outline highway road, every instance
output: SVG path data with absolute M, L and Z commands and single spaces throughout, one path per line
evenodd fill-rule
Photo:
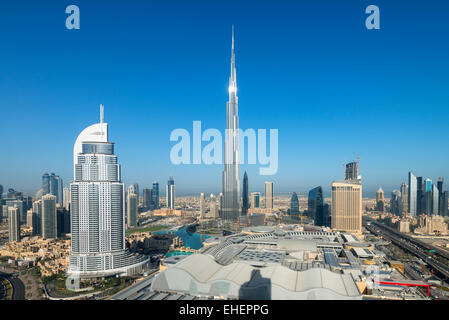
M 381 235 L 385 238 L 393 242 L 400 247 L 412 253 L 421 259 L 441 274 L 447 279 L 449 279 L 449 266 L 440 262 L 434 258 L 429 255 L 429 253 L 418 244 L 413 241 L 413 242 L 406 238 L 401 234 L 394 232 L 387 227 L 379 224 L 376 222 L 372 221 L 371 225 L 364 226 L 370 231 L 378 235 Z
M 12 300 L 25 300 L 25 286 L 24 284 L 19 278 L 12 274 L 1 272 L 0 273 L 0 278 L 3 278 L 9 281 L 11 284 L 13 292 L 12 295 Z

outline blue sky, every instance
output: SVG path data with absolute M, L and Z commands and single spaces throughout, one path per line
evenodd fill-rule
M 127 184 L 137 182 L 142 188 L 157 179 L 164 188 L 169 175 L 174 177 L 178 193 L 220 192 L 222 165 L 176 165 L 170 164 L 170 132 L 178 127 L 192 131 L 192 121 L 201 119 L 203 127 L 224 130 L 230 58 L 231 24 L 235 24 L 235 38 L 240 128 L 275 128 L 279 130 L 279 170 L 275 176 L 258 176 L 259 165 L 245 165 L 240 170 L 248 170 L 250 191 L 263 191 L 263 181 L 275 181 L 275 192 L 304 192 L 319 184 L 328 192 L 331 181 L 342 178 L 342 162 L 353 160 L 359 154 L 365 194 L 369 194 L 381 186 L 387 194 L 406 180 L 408 171 L 436 180 L 439 175 L 449 179 L 448 156 L 449 77 L 448 2 L 444 1 L 223 1 L 19 1 L 0 2 L 0 134 L 1 138 L 0 185 L 33 193 L 40 187 L 42 174 L 47 171 L 61 175 L 66 185 L 72 178 L 72 159 L 73 143 L 82 129 L 98 121 L 98 105 L 105 104 L 105 115 L 122 169 L 122 179 Z M 81 15 L 81 30 L 65 29 L 66 5 L 78 4 Z M 366 30 L 365 25 L 365 7 L 374 3 L 380 7 L 380 30 Z

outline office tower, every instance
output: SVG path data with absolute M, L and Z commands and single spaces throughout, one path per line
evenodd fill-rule
M 427 192 L 432 191 L 432 180 L 428 178 L 426 180 L 425 178 L 424 184 L 425 188 L 424 191 Z
M 63 179 L 58 176 L 56 176 L 57 186 L 57 195 L 56 193 L 57 201 L 57 205 L 58 203 L 61 207 L 63 204 Z
M 4 190 L 2 185 L 0 183 L 0 200 L 2 200 L 3 193 L 3 189 Z
M 42 235 L 43 239 L 52 239 L 57 238 L 57 219 L 56 200 L 56 196 L 52 195 L 53 194 L 49 194 L 42 197 L 42 204 L 41 202 L 42 210 L 42 220 L 41 224 L 42 230 Z
M 408 213 L 408 186 L 404 181 L 401 186 L 401 190 L 402 208 L 402 213 L 403 215 L 407 213 Z
M 401 214 L 402 210 L 402 204 L 401 193 L 400 191 L 395 189 L 396 190 L 393 190 L 391 194 L 390 205 L 390 211 L 391 213 L 399 216 Z
M 2 205 L 2 218 L 6 220 L 8 217 L 8 210 L 9 206 L 5 204 L 6 205 Z
M 383 189 L 379 187 L 379 188 L 376 193 L 376 211 L 380 211 L 383 212 L 384 210 L 384 193 Z
M 63 205 L 66 210 L 70 210 L 70 188 L 68 187 L 64 187 L 63 190 Z
M 42 217 L 42 205 L 41 207 L 42 200 L 38 200 L 33 202 L 32 208 L 33 214 L 33 224 L 32 229 L 33 227 L 32 235 L 35 236 L 42 235 L 41 227 Z
M 246 215 L 249 208 L 249 198 L 248 181 L 248 177 L 246 171 L 245 171 L 243 180 L 242 197 L 242 215 Z
M 154 209 L 159 209 L 159 183 L 156 181 L 153 182 L 152 191 L 152 205 Z
M 437 183 L 438 193 L 439 197 L 438 214 L 442 216 L 446 216 L 442 213 L 444 213 L 444 198 L 443 200 L 444 192 L 444 186 L 443 188 L 444 183 L 444 179 L 443 177 L 439 177 Z M 446 205 L 447 207 L 447 204 Z
M 413 174 L 412 172 L 409 172 L 408 176 L 409 180 L 408 187 L 409 185 L 408 192 L 408 210 L 411 215 L 412 216 L 416 217 L 417 215 L 417 179 Z
M 26 216 L 27 212 L 24 201 L 15 199 L 9 200 L 5 199 L 5 204 L 10 207 L 17 207 L 19 210 L 19 222 L 25 224 L 26 222 Z
M 439 213 L 439 202 L 440 196 L 439 191 L 437 185 L 433 184 L 432 187 L 432 198 L 433 196 L 432 205 L 432 214 L 434 215 L 438 215 Z
M 146 188 L 145 188 L 143 190 L 142 196 L 143 194 L 143 201 L 142 205 L 145 210 L 151 210 L 153 209 L 152 204 L 152 189 Z
M 448 191 L 444 191 L 441 196 L 440 199 L 439 203 L 441 210 L 441 211 L 440 215 L 445 217 L 449 216 L 448 211 L 448 205 L 449 193 Z
M 42 177 L 42 183 L 43 195 L 49 194 L 51 192 L 50 189 L 50 177 L 48 173 L 44 173 Z
M 21 237 L 20 232 L 20 213 L 18 208 L 16 207 L 8 207 L 8 226 L 9 242 L 11 242 L 20 241 Z
M 292 215 L 299 215 L 299 202 L 298 197 L 296 193 L 297 192 L 293 192 L 292 197 L 291 195 L 290 203 L 289 214 Z
M 222 192 L 220 193 L 218 199 L 219 197 L 218 205 L 219 203 L 219 212 L 221 212 L 221 211 L 224 206 L 224 197 Z
M 332 228 L 335 230 L 339 230 L 357 233 L 361 233 L 362 229 L 362 185 L 358 183 L 352 183 L 348 181 L 344 181 L 340 182 L 333 182 L 332 187 L 331 221 Z
M 204 193 L 201 193 L 200 196 L 200 217 L 201 219 L 205 218 L 205 197 Z
M 231 68 L 231 74 L 229 80 L 229 100 L 227 103 L 226 133 L 224 151 L 224 168 L 222 176 L 222 185 L 224 198 L 222 207 L 220 213 L 221 218 L 224 220 L 236 221 L 241 214 L 242 207 L 240 201 L 240 184 L 239 161 L 239 135 L 238 131 L 239 127 L 237 90 L 236 79 L 235 57 L 234 50 L 234 33 L 232 30 Z
M 108 141 L 108 124 L 103 122 L 103 109 L 101 105 L 100 114 L 100 123 L 94 124 L 84 129 L 78 136 L 74 145 L 74 179 L 70 186 L 71 200 L 71 249 L 69 262 L 70 264 L 67 272 L 70 278 L 80 277 L 84 278 L 92 276 L 98 277 L 112 275 L 131 275 L 141 271 L 142 266 L 149 262 L 148 258 L 131 254 L 125 247 L 125 220 L 124 185 L 121 181 L 121 174 L 120 165 L 114 152 L 114 143 Z
M 423 189 L 423 195 L 421 208 L 422 212 L 420 213 L 431 215 L 433 211 L 433 206 L 432 208 L 433 203 L 432 182 L 432 180 L 428 178 L 424 180 Z
M 345 180 L 355 180 L 359 179 L 359 164 L 356 162 L 351 162 L 347 164 L 346 163 Z
M 423 186 L 423 182 L 422 177 L 418 177 L 416 178 L 417 188 L 416 196 L 417 200 L 417 207 L 416 211 L 417 215 L 418 215 L 422 214 L 425 208 L 425 198 Z
M 137 183 L 135 183 L 132 185 L 134 189 L 134 192 L 137 196 L 137 203 L 139 206 L 140 201 L 139 203 L 140 198 L 139 195 L 140 195 L 139 191 L 139 187 Z
M 127 198 L 127 227 L 129 228 L 133 228 L 137 226 L 137 212 L 138 210 L 137 195 L 133 193 L 128 193 Z
M 274 208 L 273 191 L 273 182 L 265 182 L 265 208 L 269 208 L 272 209 Z
M 211 194 L 210 197 L 210 217 L 214 219 L 218 218 L 218 214 L 217 201 L 215 196 L 213 195 L 215 194 Z
M 175 188 L 174 181 L 172 177 L 170 177 L 167 183 L 166 190 L 166 202 L 167 208 L 172 209 L 176 208 L 175 207 Z
M 32 209 L 28 209 L 30 210 L 27 210 L 27 214 L 26 225 L 27 228 L 32 228 L 33 214 L 33 213 Z
M 128 186 L 126 193 L 127 195 L 130 194 L 136 194 L 135 186 L 136 185 L 132 184 Z
M 325 210 L 324 203 L 324 198 L 322 189 L 321 185 L 310 190 L 308 194 L 308 216 L 313 219 L 316 226 L 330 226 L 330 221 L 329 212 Z
M 251 208 L 260 208 L 260 192 L 252 192 L 251 195 Z

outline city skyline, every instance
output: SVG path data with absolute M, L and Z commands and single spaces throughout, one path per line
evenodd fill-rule
M 442 10 L 420 11 L 416 5 L 390 4 L 380 1 L 382 9 L 382 28 L 377 34 L 368 32 L 363 25 L 365 15 L 362 7 L 349 4 L 333 5 L 337 17 L 321 12 L 318 4 L 287 4 L 273 8 L 268 4 L 260 7 L 257 16 L 245 21 L 251 6 L 205 5 L 212 12 L 209 18 L 198 16 L 194 23 L 177 12 L 166 21 L 170 9 L 164 4 L 138 4 L 149 9 L 150 19 L 141 22 L 142 12 L 131 12 L 135 19 L 119 27 L 101 18 L 96 22 L 102 8 L 95 4 L 82 3 L 82 26 L 78 34 L 68 33 L 55 12 L 60 9 L 49 4 L 29 5 L 34 13 L 48 19 L 26 21 L 27 14 L 10 4 L 7 16 L 1 16 L 0 25 L 16 26 L 5 38 L 5 45 L 14 43 L 19 52 L 24 44 L 14 42 L 18 36 L 30 42 L 37 31 L 30 30 L 30 22 L 49 34 L 34 56 L 26 52 L 12 57 L 8 51 L 0 52 L 4 76 L 0 81 L 1 106 L 4 113 L 0 124 L 1 136 L 6 137 L 13 131 L 16 139 L 4 138 L 5 152 L 0 160 L 0 185 L 34 195 L 40 187 L 42 173 L 57 172 L 67 186 L 72 180 L 70 147 L 79 131 L 96 115 L 99 103 L 106 105 L 108 122 L 115 124 L 110 136 L 120 145 L 116 151 L 126 169 L 123 181 L 126 185 L 137 183 L 142 187 L 150 187 L 154 179 L 163 184 L 172 175 L 176 181 L 176 194 L 220 193 L 220 165 L 200 166 L 172 165 L 169 160 L 169 132 L 178 127 L 191 128 L 192 120 L 203 120 L 203 127 L 225 129 L 226 76 L 229 72 L 229 27 L 234 23 L 238 31 L 236 51 L 239 57 L 239 96 L 244 107 L 239 110 L 242 128 L 279 128 L 279 173 L 268 178 L 258 174 L 258 166 L 242 165 L 241 172 L 247 171 L 250 180 L 249 192 L 262 191 L 266 180 L 274 181 L 276 192 L 299 192 L 300 197 L 319 184 L 329 197 L 331 183 L 342 178 L 341 162 L 361 157 L 361 173 L 364 183 L 364 196 L 373 194 L 381 186 L 387 195 L 406 181 L 408 171 L 435 181 L 440 176 L 449 176 L 445 161 L 447 153 L 444 147 L 449 134 L 444 131 L 430 140 L 421 134 L 444 126 L 448 98 L 446 75 L 449 68 L 445 54 L 449 44 L 438 40 L 444 32 L 437 23 L 448 4 L 437 3 Z M 85 76 L 86 68 L 75 58 L 78 53 L 88 60 L 90 80 Z M 118 36 L 97 41 L 106 28 L 110 28 Z M 121 5 L 113 4 L 106 12 L 117 18 Z M 218 18 L 222 10 L 234 12 L 236 7 L 240 9 L 233 17 Z M 48 131 L 41 129 L 40 123 L 50 123 L 53 134 L 48 140 Z M 264 18 L 275 15 L 275 23 L 267 25 Z M 420 22 L 406 23 L 410 16 L 417 18 Z M 118 48 L 114 41 L 127 46 L 128 50 Z M 420 130 L 408 131 L 410 122 Z M 400 34 L 401 43 L 392 41 Z M 176 51 L 188 52 L 183 58 Z M 59 50 L 55 50 L 53 41 L 58 42 Z M 196 74 L 192 74 L 191 64 L 195 65 Z M 340 129 L 345 125 L 351 127 L 349 131 Z M 73 68 L 64 68 L 68 60 Z M 439 156 L 430 158 L 437 149 Z M 168 52 L 169 56 L 163 59 L 161 55 Z M 169 27 L 183 25 L 184 29 Z M 18 138 L 23 144 L 15 145 Z

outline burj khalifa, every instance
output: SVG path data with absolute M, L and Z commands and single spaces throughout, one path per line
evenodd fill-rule
M 239 129 L 238 104 L 235 63 L 234 44 L 234 27 L 232 27 L 232 39 L 231 62 L 231 73 L 229 81 L 229 100 L 227 104 L 226 132 L 224 156 L 225 163 L 222 177 L 223 199 L 223 204 L 220 213 L 220 217 L 224 220 L 231 220 L 236 221 L 241 212 L 240 189 L 239 155 Z

